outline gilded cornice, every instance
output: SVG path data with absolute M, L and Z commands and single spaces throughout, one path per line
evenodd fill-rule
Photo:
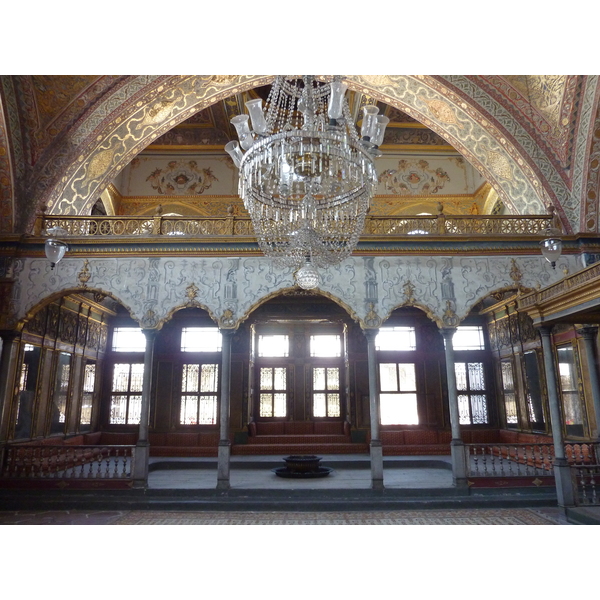
M 545 322 L 575 314 L 580 310 L 594 308 L 600 305 L 600 263 L 596 263 L 547 287 L 523 296 L 518 300 L 518 309 L 527 312 L 534 321 Z

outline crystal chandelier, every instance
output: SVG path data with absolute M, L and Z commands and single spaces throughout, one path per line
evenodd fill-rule
M 330 83 L 319 82 L 312 76 L 294 77 L 276 76 L 263 111 L 261 98 L 246 102 L 248 113 L 231 119 L 240 141 L 231 141 L 225 147 L 239 170 L 239 194 L 251 217 L 259 245 L 266 255 L 273 258 L 277 266 L 295 268 L 296 283 L 308 290 L 318 286 L 319 278 L 316 268 L 337 264 L 351 254 L 364 227 L 364 220 L 377 184 L 374 158 L 381 154 L 379 150 L 389 118 L 378 114 L 377 106 L 365 106 L 360 137 L 353 123 L 345 93 L 348 86 L 337 78 Z

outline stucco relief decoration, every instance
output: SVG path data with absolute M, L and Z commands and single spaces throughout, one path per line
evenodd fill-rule
M 416 195 L 435 194 L 444 188 L 445 184 L 451 180 L 448 174 L 443 168 L 432 169 L 426 160 L 413 161 L 405 159 L 401 159 L 398 163 L 397 169 L 388 169 L 379 175 L 379 182 L 384 185 L 386 192 L 403 196 L 406 195 Z
M 200 195 L 210 188 L 213 182 L 218 181 L 210 168 L 199 168 L 196 161 L 192 160 L 190 161 L 170 161 L 167 165 L 167 169 L 155 169 L 146 179 L 158 194 L 179 195 Z
M 78 274 L 78 279 L 82 286 L 86 287 L 88 282 L 91 277 L 91 274 L 89 268 L 89 261 L 85 258 L 83 266 L 81 270 Z

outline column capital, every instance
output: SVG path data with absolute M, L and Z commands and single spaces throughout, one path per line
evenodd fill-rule
M 583 339 L 588 339 L 593 340 L 598 334 L 598 325 L 586 325 L 576 329 Z
M 12 341 L 21 335 L 21 331 L 11 330 L 0 330 L 0 337 L 4 343 L 8 343 Z
M 147 340 L 149 339 L 151 340 L 155 338 L 159 331 L 158 329 L 154 328 L 142 328 L 142 332 L 145 336 Z
M 369 342 L 370 341 L 374 341 L 379 332 L 379 328 L 366 328 L 362 329 L 363 333 Z
M 219 328 L 220 333 L 224 336 L 231 337 L 235 334 L 237 330 L 233 328 Z
M 444 338 L 448 339 L 453 337 L 457 330 L 457 327 L 443 327 L 439 328 L 440 333 Z
M 544 337 L 550 337 L 554 325 L 552 324 L 537 324 L 533 327 L 538 330 L 539 334 Z

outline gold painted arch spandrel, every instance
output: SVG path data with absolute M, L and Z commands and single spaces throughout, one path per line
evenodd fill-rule
M 54 198 L 64 198 L 53 205 L 49 202 L 54 214 L 85 214 L 91 203 L 123 167 L 156 138 L 196 112 L 229 96 L 269 83 L 274 76 L 191 76 L 177 79 L 168 89 L 163 83 L 160 93 L 149 88 L 146 103 L 142 101 L 127 115 L 115 112 L 115 118 L 107 128 L 98 146 L 88 148 L 85 163 L 95 167 L 86 173 L 83 166 L 74 169 L 61 189 L 60 184 L 51 192 Z M 497 133 L 484 125 L 485 120 L 477 109 L 462 102 L 461 106 L 445 97 L 446 92 L 438 82 L 426 77 L 398 76 L 346 76 L 350 88 L 367 92 L 375 98 L 406 112 L 429 126 L 459 149 L 471 163 L 483 172 L 507 206 L 513 206 L 516 212 L 533 214 L 546 212 L 540 192 L 532 183 L 530 173 L 519 166 L 516 157 L 523 163 L 526 159 L 505 141 L 504 146 L 496 139 Z M 513 178 L 500 177 L 492 168 L 486 149 L 501 155 L 510 166 Z M 95 155 L 114 150 L 112 164 L 107 164 Z M 435 121 L 429 111 L 432 105 L 440 121 Z M 106 168 L 102 174 L 99 166 L 105 164 Z

